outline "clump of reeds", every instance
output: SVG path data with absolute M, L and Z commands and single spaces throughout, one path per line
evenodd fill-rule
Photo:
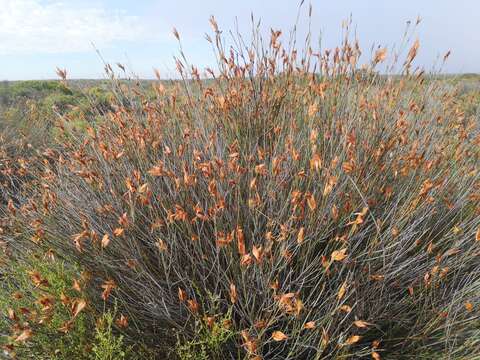
M 281 31 L 272 31 L 269 43 L 255 35 L 251 44 L 227 48 L 213 17 L 214 36 L 209 39 L 215 47 L 219 64 L 206 81 L 181 57 L 176 64 L 183 81 L 154 84 L 156 96 L 153 100 L 137 88 L 116 87 L 119 103 L 83 136 L 69 137 L 59 150 L 46 152 L 30 200 L 15 208 L 9 227 L 18 237 L 6 236 L 11 246 L 21 250 L 24 236 L 64 259 L 80 264 L 92 276 L 89 288 L 99 308 L 115 301 L 128 320 L 130 340 L 140 336 L 154 346 L 163 347 L 195 338 L 199 322 L 209 329 L 221 326 L 234 333 L 211 356 L 227 358 L 286 359 L 433 357 L 437 356 L 462 359 L 480 351 L 480 292 L 479 141 L 478 120 L 464 116 L 451 92 L 412 65 L 420 44 L 415 42 L 405 58 L 401 75 L 382 75 L 374 70 L 388 61 L 387 49 L 374 50 L 371 61 L 360 67 L 361 47 L 347 36 L 339 49 L 315 51 L 307 40 L 304 52 L 283 44 Z

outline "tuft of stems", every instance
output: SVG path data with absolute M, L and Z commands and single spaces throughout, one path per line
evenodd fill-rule
M 140 337 L 151 345 L 163 348 L 177 344 L 179 333 L 186 343 L 195 338 L 199 322 L 212 329 L 221 327 L 236 335 L 223 342 L 214 342 L 218 358 L 306 359 L 431 357 L 438 356 L 461 359 L 480 352 L 480 241 L 475 235 L 480 227 L 479 188 L 479 119 L 464 114 L 456 102 L 455 92 L 433 76 L 412 67 L 420 44 L 415 41 L 403 62 L 401 75 L 376 71 L 388 58 L 386 49 L 380 49 L 362 66 L 359 42 L 347 34 L 340 47 L 332 50 L 312 49 L 309 34 L 303 51 L 296 50 L 294 40 L 283 46 L 281 31 L 272 31 L 270 41 L 263 41 L 257 29 L 249 45 L 237 33 L 233 47 L 228 47 L 213 17 L 211 40 L 218 60 L 217 70 L 207 70 L 208 80 L 182 56 L 176 62 L 182 80 L 171 84 L 154 83 L 155 98 L 133 84 L 127 87 L 112 80 L 116 101 L 85 134 L 69 134 L 57 149 L 38 154 L 38 162 L 32 172 L 28 198 L 6 211 L 4 240 L 19 254 L 34 245 L 55 251 L 56 256 L 81 266 L 91 274 L 89 290 L 98 309 L 115 302 L 129 320 L 126 340 Z M 227 313 L 230 320 L 220 325 Z

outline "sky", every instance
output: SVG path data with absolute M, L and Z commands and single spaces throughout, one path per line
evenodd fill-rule
M 179 52 L 179 44 L 171 32 L 174 26 L 180 34 L 183 49 L 190 62 L 201 67 L 214 66 L 211 46 L 205 39 L 205 33 L 211 33 L 209 18 L 214 15 L 228 41 L 229 30 L 235 30 L 236 23 L 242 34 L 248 34 L 251 28 L 251 14 L 261 21 L 262 31 L 266 34 L 272 29 L 281 29 L 287 34 L 296 21 L 300 0 L 245 0 L 239 1 L 215 0 L 0 0 L 0 80 L 56 79 L 56 68 L 67 69 L 69 78 L 104 78 L 103 62 L 124 64 L 129 72 L 141 78 L 152 78 L 156 67 L 164 78 L 175 77 L 175 57 Z M 408 21 L 414 22 L 419 16 L 422 20 L 412 37 L 419 39 L 421 45 L 417 64 L 429 70 L 450 49 L 452 53 L 442 71 L 452 73 L 480 72 L 480 25 L 480 0 L 312 0 L 306 0 L 299 13 L 299 34 L 307 32 L 308 4 L 312 5 L 312 32 L 315 39 L 322 39 L 322 48 L 336 47 L 341 41 L 342 21 L 351 18 L 362 48 L 367 51 L 374 45 L 392 48 L 400 44 Z

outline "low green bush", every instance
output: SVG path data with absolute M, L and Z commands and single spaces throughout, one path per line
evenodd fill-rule
M 69 359 L 89 359 L 88 355 L 91 344 L 90 337 L 95 326 L 94 316 L 86 313 L 87 300 L 84 292 L 80 272 L 60 262 L 31 257 L 29 262 L 9 261 L 2 266 L 2 281 L 0 289 L 0 328 L 3 335 L 0 340 L 3 347 L 19 359 L 56 359 L 60 360 Z
M 0 290 L 0 346 L 8 358 L 46 360 L 116 360 L 153 359 L 154 353 L 142 346 L 142 342 L 138 341 L 132 345 L 127 345 L 118 325 L 119 319 L 114 308 L 98 314 L 94 313 L 88 304 L 87 295 L 84 290 L 88 276 L 75 269 L 69 268 L 63 262 L 32 257 L 28 264 L 17 261 L 9 261 L 2 266 L 1 271 L 3 275 Z

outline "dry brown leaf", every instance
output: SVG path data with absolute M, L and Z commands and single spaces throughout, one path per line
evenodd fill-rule
M 15 342 L 24 342 L 29 339 L 32 335 L 32 330 L 28 328 L 24 330 L 23 330 L 21 334 L 15 338 Z
M 315 321 L 309 321 L 311 322 L 307 322 L 304 326 L 305 329 L 313 329 L 317 326 L 316 325 Z
M 318 109 L 318 105 L 315 103 L 311 104 L 310 104 L 308 108 L 308 115 L 310 118 L 314 116 L 317 113 Z
M 65 334 L 69 332 L 72 327 L 74 321 L 70 320 L 66 322 L 58 329 L 61 332 L 65 333 Z
M 341 300 L 344 296 L 346 292 L 346 283 L 343 283 L 338 292 L 337 296 L 338 300 Z
M 231 283 L 230 286 L 230 301 L 233 303 L 231 304 L 235 304 L 238 298 L 238 297 L 235 284 Z
M 337 206 L 334 204 L 331 209 L 332 218 L 333 220 L 337 220 L 339 216 L 339 212 Z
M 192 313 L 198 313 L 199 309 L 199 305 L 195 300 L 191 299 L 192 300 L 187 300 L 187 303 L 188 307 Z
M 252 264 L 253 260 L 252 256 L 250 254 L 246 254 L 242 256 L 240 260 L 240 264 L 241 266 L 245 266 L 247 267 Z
M 259 175 L 267 175 L 267 170 L 266 165 L 267 164 L 263 163 L 256 166 L 255 167 L 255 173 Z
M 349 337 L 346 342 L 347 345 L 351 345 L 357 343 L 361 338 L 362 337 L 358 335 L 354 335 L 350 337 Z
M 418 52 L 420 45 L 418 38 L 414 43 L 410 50 L 409 51 L 407 58 L 407 63 L 411 63 L 416 56 Z
M 167 245 L 162 239 L 158 239 L 156 244 L 158 249 L 159 249 L 160 253 L 161 251 L 162 253 L 167 251 L 168 249 Z
M 274 331 L 272 334 L 272 339 L 278 342 L 280 341 L 284 341 L 288 339 L 288 338 L 283 332 L 279 331 Z
M 322 166 L 322 162 L 320 157 L 316 152 L 312 157 L 310 161 L 310 169 L 316 171 L 320 171 Z
M 17 317 L 14 310 L 12 308 L 8 308 L 10 309 L 7 309 L 7 315 L 10 320 L 15 321 L 17 320 Z
M 123 228 L 116 228 L 114 231 L 114 235 L 117 237 L 119 237 L 123 235 L 125 231 Z
M 332 262 L 335 261 L 341 261 L 345 259 L 347 255 L 346 254 L 347 248 L 342 248 L 344 249 L 334 251 L 332 252 L 331 257 Z
M 258 247 L 254 245 L 252 249 L 252 253 L 255 258 L 259 264 L 260 262 L 261 264 L 263 252 L 263 248 L 262 247 Z
M 375 54 L 374 61 L 375 63 L 379 63 L 384 61 L 386 58 L 387 52 L 387 48 L 381 48 L 383 49 L 378 49 Z
M 372 325 L 372 324 L 362 320 L 356 320 L 358 321 L 354 321 L 354 325 L 359 328 L 366 328 L 371 325 Z
M 122 313 L 118 319 L 116 319 L 115 323 L 121 328 L 127 328 L 128 326 L 128 317 L 127 317 L 124 315 Z
M 391 229 L 391 233 L 393 237 L 397 237 L 399 234 L 399 229 L 395 226 Z
M 116 283 L 112 280 L 106 280 L 100 287 L 104 289 L 101 296 L 104 301 L 106 301 L 110 295 L 113 289 L 114 289 L 117 287 Z
M 79 299 L 75 301 L 72 307 L 72 311 L 74 319 L 76 317 L 77 317 L 80 312 L 85 308 L 87 304 L 85 300 L 83 299 Z
M 163 166 L 154 166 L 153 168 L 148 171 L 148 173 L 152 176 L 157 176 L 155 177 L 161 176 L 165 175 L 164 174 Z
M 110 242 L 110 238 L 108 234 L 106 234 L 102 237 L 101 244 L 102 248 L 106 248 Z
M 465 305 L 466 310 L 469 312 L 471 312 L 473 309 L 473 304 L 470 302 L 466 302 Z
M 304 239 L 304 234 L 305 230 L 304 227 L 301 227 L 298 233 L 297 238 L 297 243 L 299 244 L 303 243 Z
M 313 211 L 315 210 L 317 206 L 315 198 L 313 195 L 311 195 L 307 197 L 307 203 L 310 210 Z
M 451 256 L 459 253 L 460 251 L 460 249 L 454 248 L 450 249 L 445 253 L 445 256 Z
M 178 288 L 178 297 L 181 302 L 185 302 L 187 298 L 187 295 L 185 291 L 180 288 Z
M 77 279 L 74 279 L 73 282 L 72 288 L 78 292 L 81 292 L 82 291 L 80 283 Z
M 385 276 L 380 274 L 372 274 L 371 276 L 370 274 L 370 279 L 376 281 L 380 281 L 384 280 Z
M 237 226 L 236 231 L 237 242 L 238 248 L 238 252 L 243 256 L 246 254 L 245 239 L 243 231 L 241 227 Z

